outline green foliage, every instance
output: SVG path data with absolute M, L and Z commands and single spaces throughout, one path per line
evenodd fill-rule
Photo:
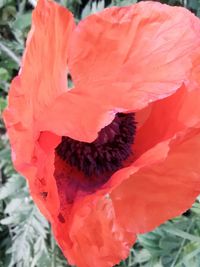
M 35 206 L 29 194 L 26 182 L 23 177 L 15 173 L 11 162 L 9 146 L 2 119 L 0 116 L 0 267 L 66 267 L 68 266 L 61 252 L 57 246 L 53 237 L 48 223 Z M 200 203 L 198 199 L 191 209 L 184 215 L 166 223 L 150 233 L 138 236 L 138 241 L 131 250 L 128 258 L 117 266 L 124 267 L 200 267 Z M 17 72 L 25 41 L 31 22 L 31 11 L 37 0 L 0 0 L 0 114 L 6 106 L 6 98 L 10 82 L 12 78 Z M 88 15 L 103 9 L 106 1 L 90 2 L 81 10 L 81 0 L 59 0 L 60 4 L 67 6 L 74 12 L 77 21 Z M 200 4 L 199 0 L 190 0 L 186 1 L 172 0 L 161 1 L 173 5 L 184 5 L 198 15 L 200 14 Z M 113 0 L 110 5 L 115 5 L 122 6 L 137 2 L 134 0 Z

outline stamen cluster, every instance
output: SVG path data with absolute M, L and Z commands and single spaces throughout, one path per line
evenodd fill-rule
M 111 173 L 117 170 L 123 166 L 123 162 L 131 155 L 132 151 L 132 145 L 134 141 L 134 137 L 136 129 L 136 124 L 133 113 L 126 114 L 118 113 L 115 117 L 111 124 L 107 126 L 100 131 L 96 140 L 91 143 L 81 142 L 68 137 L 62 137 L 62 141 L 56 149 L 57 154 L 64 160 L 72 166 L 76 167 L 78 170 L 83 172 L 86 176 L 90 177 L 94 175 L 99 176 L 105 173 Z

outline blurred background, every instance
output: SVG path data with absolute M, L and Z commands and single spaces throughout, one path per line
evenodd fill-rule
M 16 173 L 12 165 L 10 155 L 10 149 L 4 125 L 0 115 L 0 267 L 70 267 L 65 260 L 52 235 L 49 224 L 41 214 L 33 203 L 28 191 L 27 185 L 23 177 Z M 169 221 L 152 232 L 147 234 L 138 236 L 138 241 L 131 250 L 128 258 L 116 266 L 125 267 L 200 267 L 200 198 L 198 198 L 191 209 L 181 216 Z M 6 105 L 8 89 L 11 79 L 17 74 L 27 34 L 29 30 L 31 22 L 31 14 L 32 10 L 36 4 L 36 0 L 0 0 L 0 112 L 1 114 Z M 121 6 L 128 5 L 138 1 L 132 0 L 105 0 L 101 1 L 75 0 L 60 0 L 59 3 L 69 8 L 74 14 L 78 21 L 90 14 L 101 10 L 105 7 L 114 5 Z M 200 0 L 166 0 L 161 2 L 173 5 L 184 6 L 200 17 Z

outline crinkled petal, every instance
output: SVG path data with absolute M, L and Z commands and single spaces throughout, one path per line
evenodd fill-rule
M 111 267 L 122 259 L 127 257 L 129 253 L 129 248 L 135 239 L 135 235 L 130 235 L 116 223 L 115 211 L 112 206 L 112 201 L 105 197 L 99 200 L 95 200 L 79 207 L 75 214 L 71 214 L 72 219 L 62 223 L 60 222 L 54 225 L 55 234 L 60 242 L 61 247 L 71 264 L 81 267 L 92 267 L 95 263 L 95 267 Z M 68 234 L 71 241 L 71 247 L 69 247 L 69 239 L 66 244 L 67 236 Z
M 57 241 L 71 263 L 83 267 L 102 267 L 111 266 L 127 256 L 136 234 L 150 230 L 165 220 L 179 214 L 189 207 L 199 192 L 199 178 L 200 168 L 194 164 L 199 161 L 199 107 L 191 103 L 200 97 L 195 82 L 198 81 L 198 54 L 196 49 L 199 44 L 199 22 L 192 14 L 181 8 L 173 8 L 154 3 L 142 3 L 129 7 L 108 9 L 96 15 L 90 16 L 75 29 L 72 14 L 52 1 L 39 0 L 33 15 L 33 25 L 28 39 L 20 73 L 12 83 L 9 98 L 9 105 L 4 114 L 13 152 L 14 164 L 28 179 L 32 196 L 42 212 L 51 222 Z M 111 122 L 117 112 L 144 108 L 136 114 L 138 125 L 136 142 L 133 146 L 134 155 L 125 167 L 113 174 L 111 178 L 98 184 L 92 183 L 57 156 L 55 150 L 63 135 L 83 141 L 93 141 L 100 129 Z M 68 62 L 75 86 L 72 90 L 68 90 L 66 80 Z M 195 110 L 190 115 L 193 106 Z M 149 102 L 153 103 L 146 107 Z
M 176 7 L 172 7 L 153 2 L 143 2 L 127 7 L 113 7 L 88 17 L 79 23 L 74 32 L 71 41 L 69 62 L 69 66 L 75 85 L 80 91 L 88 94 L 113 108 L 121 108 L 125 110 L 136 110 L 146 106 L 149 102 L 164 98 L 172 94 L 184 83 L 188 83 L 191 76 L 194 61 L 196 60 L 197 52 L 196 52 L 200 42 L 199 33 L 200 33 L 199 20 L 191 13 L 184 8 Z

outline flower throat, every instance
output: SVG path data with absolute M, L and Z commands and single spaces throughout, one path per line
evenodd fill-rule
M 123 162 L 132 154 L 131 148 L 133 143 L 136 130 L 136 124 L 133 113 L 126 114 L 118 113 L 115 117 L 111 124 L 105 127 L 100 131 L 96 140 L 91 143 L 83 142 L 78 141 L 68 137 L 62 137 L 61 143 L 57 146 L 56 151 L 59 156 L 65 161 L 72 166 L 83 172 L 87 177 L 95 176 L 99 176 L 105 173 L 110 173 L 118 170 L 123 166 Z

